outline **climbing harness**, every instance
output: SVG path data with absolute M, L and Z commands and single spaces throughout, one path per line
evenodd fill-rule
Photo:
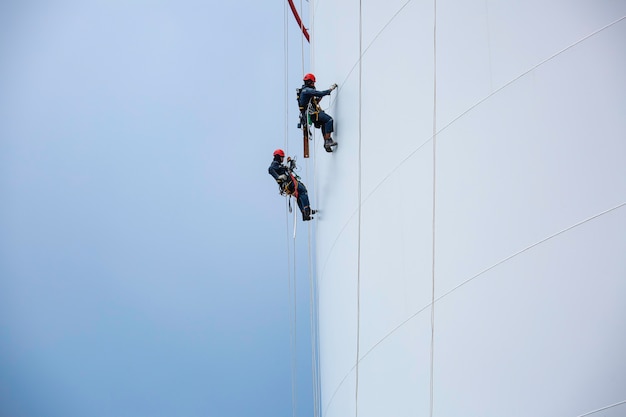
M 292 212 L 291 200 L 291 196 L 297 199 L 299 197 L 298 192 L 298 182 L 301 178 L 294 172 L 297 168 L 295 158 L 289 158 L 287 168 L 287 180 L 279 184 L 279 190 L 280 194 L 289 197 L 289 212 Z
M 302 88 L 296 88 L 296 100 L 297 100 L 300 112 L 300 119 L 298 124 L 298 128 L 302 128 L 308 125 L 314 124 L 316 128 L 320 128 L 321 126 L 319 123 L 318 119 L 321 108 L 319 104 L 319 97 L 312 97 L 309 101 L 306 106 L 300 105 L 300 99 Z

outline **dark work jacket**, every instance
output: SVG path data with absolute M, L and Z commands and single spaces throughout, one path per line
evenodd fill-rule
M 278 183 L 281 194 L 284 192 L 295 195 L 297 197 L 299 205 L 303 204 L 308 205 L 308 200 L 306 187 L 301 183 L 299 181 L 294 183 L 294 181 L 290 174 L 287 166 L 281 164 L 278 160 L 274 159 L 268 169 L 269 174 L 278 182 L 278 177 L 283 174 L 287 176 L 287 181 Z M 306 198 L 306 203 L 302 202 L 301 198 Z M 298 192 L 296 194 L 296 183 Z
M 300 93 L 299 104 L 300 108 L 306 109 L 312 97 L 322 97 L 328 95 L 330 95 L 332 90 L 328 89 L 328 90 L 319 91 L 312 87 L 307 86 L 303 85 Z
M 288 169 L 287 167 L 276 160 L 273 160 L 271 164 L 268 169 L 269 174 L 276 180 L 278 180 L 278 177 L 283 174 L 288 175 Z

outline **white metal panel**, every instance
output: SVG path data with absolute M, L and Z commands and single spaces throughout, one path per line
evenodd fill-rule
M 626 384 L 626 365 L 623 354 L 626 341 L 624 329 L 626 282 L 626 266 L 623 259 L 623 250 L 626 244 L 624 229 L 614 228 L 617 221 L 626 222 L 626 212 L 612 214 L 556 238 L 488 272 L 448 295 L 437 303 L 435 335 L 435 400 L 436 415 L 517 416 L 531 416 L 578 415 L 623 400 Z M 590 243 L 606 248 L 601 251 L 589 251 Z
M 626 14 L 626 3 L 618 1 L 568 0 L 546 2 L 539 0 L 528 0 L 494 1 L 476 0 L 460 1 L 437 1 L 437 21 L 438 91 L 447 98 L 439 113 L 440 127 L 448 123 L 472 105 L 533 67 Z M 612 45 L 616 54 L 623 50 L 623 42 L 618 39 Z M 563 71 L 569 71 L 574 67 L 561 66 Z
M 362 191 L 368 196 L 394 170 L 410 155 L 415 152 L 430 152 L 427 148 L 421 151 L 420 147 L 427 145 L 433 133 L 433 76 L 432 7 L 423 7 L 424 3 L 413 2 L 408 4 L 371 46 L 364 55 L 362 65 L 361 110 L 362 115 L 361 144 L 362 142 L 361 165 L 370 168 L 362 170 Z M 412 194 L 410 179 L 415 176 L 408 171 L 403 186 L 408 195 Z M 409 44 L 397 40 L 407 38 L 411 40 Z M 417 165 L 411 163 L 405 165 L 419 169 Z M 423 202 L 424 196 L 420 196 L 419 200 Z
M 430 406 L 430 295 L 434 270 L 436 296 L 434 331 L 433 416 L 535 416 L 580 415 L 626 399 L 625 337 L 626 206 L 601 214 L 626 202 L 626 94 L 625 20 L 601 31 L 604 26 L 626 15 L 626 3 L 614 1 L 444 1 L 437 1 L 436 80 L 434 72 L 434 2 L 360 2 L 322 0 L 311 4 L 316 29 L 312 60 L 320 88 L 337 81 L 341 88 L 327 105 L 336 122 L 337 153 L 327 154 L 315 143 L 316 200 L 322 212 L 316 223 L 318 281 L 320 285 L 320 319 L 322 408 L 327 416 L 426 415 Z M 625 413 L 626 404 L 595 414 L 608 417 Z M 361 12 L 364 55 L 359 68 L 359 16 Z M 435 86 L 437 138 L 432 140 Z M 433 237 L 433 186 L 436 194 Z
M 360 343 L 362 349 L 368 350 L 418 311 L 429 305 L 432 291 L 432 182 L 426 180 L 432 170 L 432 161 L 426 152 L 414 154 L 409 163 L 403 165 L 364 202 L 361 213 L 361 266 L 360 271 L 361 303 L 360 316 L 361 320 Z
M 421 335 L 430 331 L 430 313 L 417 316 L 408 323 L 397 330 L 392 336 L 385 339 L 374 349 L 369 352 L 363 352 L 362 358 L 359 368 L 358 414 L 362 417 L 377 417 L 383 415 L 399 417 L 427 416 L 429 409 L 430 341 Z M 389 362 L 390 357 L 399 359 Z
M 437 257 L 440 280 L 439 291 L 446 291 L 470 276 L 523 249 L 626 200 L 626 165 L 623 160 L 626 153 L 626 139 L 626 119 L 621 115 L 625 110 L 626 78 L 618 76 L 619 68 L 612 68 L 611 59 L 598 43 L 613 43 L 612 36 L 626 36 L 626 23 L 622 29 L 603 34 L 555 61 L 547 64 L 493 96 L 438 135 L 438 238 Z M 598 102 L 616 103 L 597 111 Z M 626 71 L 626 52 L 621 52 L 623 57 L 621 69 Z M 582 65 L 591 55 L 595 57 L 590 64 Z M 563 66 L 567 67 L 567 77 L 563 77 Z

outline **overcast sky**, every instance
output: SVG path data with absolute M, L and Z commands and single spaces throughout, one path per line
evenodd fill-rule
M 285 416 L 292 415 L 289 276 L 293 277 L 291 227 L 287 228 L 285 202 L 267 171 L 274 148 L 284 147 L 286 130 L 297 141 L 294 89 L 299 86 L 302 70 L 299 31 L 290 15 L 285 15 L 285 2 L 170 0 L 9 0 L 0 3 L 0 416 L 34 417 Z M 298 302 L 297 335 L 297 415 L 312 414 L 307 247 L 308 229 L 300 223 L 296 245 Z M 284 18 L 289 17 L 289 82 L 285 83 Z M 285 105 L 294 106 L 286 118 Z

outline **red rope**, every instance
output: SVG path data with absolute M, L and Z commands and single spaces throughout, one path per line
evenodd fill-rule
M 295 18 L 298 24 L 301 29 L 303 34 L 308 42 L 310 42 L 309 34 L 307 30 L 304 26 L 298 13 L 294 5 L 293 0 L 288 0 L 290 7 Z

